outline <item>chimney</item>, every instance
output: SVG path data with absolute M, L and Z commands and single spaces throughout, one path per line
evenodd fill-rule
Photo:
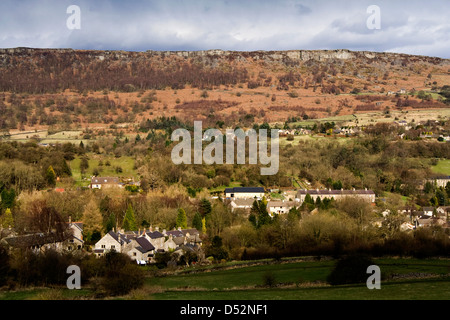
M 178 227 L 178 231 L 181 231 L 182 230 L 181 227 Z
M 155 231 L 159 231 L 159 227 L 155 227 Z
M 165 230 L 164 228 L 162 233 L 165 235 L 167 235 L 167 233 L 166 228 Z
M 71 224 L 71 216 L 69 216 L 69 224 Z

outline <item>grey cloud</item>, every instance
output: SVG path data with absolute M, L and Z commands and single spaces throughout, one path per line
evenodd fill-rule
M 220 0 L 216 1 L 200 0 L 178 0 L 164 1 L 142 0 L 127 1 L 107 0 L 24 0 L 20 1 L 2 0 L 0 4 L 0 47 L 28 46 L 33 47 L 71 47 L 76 49 L 169 50 L 201 50 L 214 48 L 228 50 L 334 49 L 367 50 L 381 51 L 396 50 L 400 52 L 432 55 L 450 58 L 450 50 L 445 50 L 449 43 L 450 25 L 447 14 L 450 10 L 450 0 L 430 0 L 396 1 L 376 0 L 381 9 L 382 30 L 370 30 L 366 27 L 367 7 L 373 3 L 368 0 L 325 1 L 291 0 L 272 1 L 266 0 Z M 82 29 L 72 31 L 65 27 L 67 17 L 66 8 L 72 4 L 80 5 L 82 12 Z

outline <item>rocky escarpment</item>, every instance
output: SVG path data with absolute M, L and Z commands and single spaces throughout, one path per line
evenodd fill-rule
M 373 60 L 383 62 L 402 62 L 413 63 L 420 62 L 433 64 L 446 65 L 450 64 L 450 60 L 442 58 L 396 53 L 361 51 L 352 51 L 344 49 L 334 50 L 297 50 L 275 51 L 228 51 L 217 49 L 211 50 L 189 51 L 155 51 L 151 50 L 143 52 L 117 51 L 112 51 L 59 49 L 9 48 L 11 49 L 0 49 L 0 62 L 8 62 L 13 57 L 32 57 L 38 55 L 42 58 L 54 55 L 59 56 L 76 54 L 90 58 L 95 58 L 101 60 L 112 60 L 123 59 L 127 60 L 138 59 L 148 59 L 154 57 L 168 57 L 195 58 L 204 60 L 222 58 L 242 61 L 247 59 L 279 62 L 292 61 L 304 62 L 307 61 L 350 60 L 369 61 Z
M 247 52 L 235 51 L 227 51 L 216 49 L 217 50 L 193 51 L 147 51 L 147 53 L 158 55 L 163 55 L 167 56 L 172 55 L 189 58 L 200 57 L 237 57 L 252 58 L 256 60 L 269 58 L 275 61 L 282 61 L 287 59 L 303 61 L 314 60 L 318 61 L 335 60 L 341 60 L 362 59 L 369 60 L 374 59 L 389 60 L 391 61 L 397 59 L 408 59 L 415 62 L 420 61 L 437 64 L 442 63 L 449 63 L 449 60 L 435 57 L 420 56 L 395 53 L 376 52 L 364 51 L 352 51 L 344 49 L 334 50 L 298 50 L 276 51 L 251 51 Z
M 272 76 L 277 77 L 282 73 L 290 72 L 292 67 L 305 74 L 313 74 L 317 79 L 318 71 L 329 70 L 334 77 L 338 66 L 340 71 L 345 70 L 346 76 L 370 67 L 372 73 L 384 74 L 396 66 L 398 72 L 402 69 L 409 69 L 415 73 L 414 64 L 429 65 L 418 69 L 429 69 L 429 67 L 450 65 L 450 59 L 392 53 L 340 50 L 299 50 L 277 51 L 232 51 L 216 50 L 194 51 L 148 51 L 142 52 L 57 49 L 10 48 L 12 49 L 0 49 L 0 91 L 36 93 L 57 92 L 68 89 L 83 91 L 90 90 L 109 90 L 130 91 L 148 89 L 162 89 L 168 87 L 179 89 L 187 85 L 202 89 L 222 85 L 232 85 L 254 81 L 254 71 L 273 73 L 265 81 Z

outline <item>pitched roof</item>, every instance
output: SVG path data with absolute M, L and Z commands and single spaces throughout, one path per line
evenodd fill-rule
M 112 230 L 107 233 L 112 237 L 118 242 L 122 245 L 124 243 L 129 243 L 130 241 L 124 234 L 116 233 Z M 120 243 L 119 240 L 119 234 L 120 236 Z
M 185 238 L 183 237 L 175 237 L 172 239 L 176 245 L 179 245 L 184 244 Z
M 445 180 L 449 180 L 450 178 L 450 176 L 440 175 L 442 176 L 436 176 L 431 179 L 436 179 L 434 180 L 438 179 L 441 180 L 441 179 Z
M 359 194 L 368 195 L 375 195 L 374 191 L 370 190 L 336 190 L 322 189 L 316 190 L 318 189 L 312 189 L 306 190 L 302 189 L 297 192 L 298 195 L 304 195 L 308 194 L 313 195 L 361 195 Z
M 268 201 L 267 207 L 282 207 L 291 208 L 295 206 L 299 206 L 299 203 L 294 201 Z
M 163 234 L 158 231 L 155 231 L 151 232 L 146 232 L 146 233 L 151 239 L 155 239 L 165 237 Z
M 197 229 L 194 228 L 190 229 L 184 229 L 180 231 L 185 235 L 187 235 L 188 232 L 190 236 L 198 235 L 199 233 L 199 231 Z
M 81 222 L 72 222 L 68 223 L 68 226 L 71 227 L 72 225 L 77 227 L 80 231 L 83 231 L 83 223 Z
M 136 248 L 143 253 L 145 253 L 149 251 L 155 250 L 155 247 L 143 236 L 142 236 L 135 239 L 137 243 L 141 246 Z
M 169 235 L 173 235 L 171 236 L 177 238 L 179 237 L 183 237 L 184 236 L 182 232 L 178 230 L 173 230 L 165 232 Z
M 72 235 L 68 232 L 59 233 L 51 232 L 46 234 L 42 233 L 36 233 L 24 235 L 14 236 L 9 237 L 4 239 L 7 244 L 14 247 L 19 247 L 23 248 L 35 246 L 40 246 L 48 244 L 52 244 L 58 242 L 62 242 L 69 239 Z
M 265 191 L 263 187 L 235 187 L 233 188 L 227 188 L 225 189 L 225 193 L 264 193 Z
M 94 177 L 91 179 L 91 183 L 94 184 L 118 184 L 119 182 L 119 178 L 117 177 Z
M 232 201 L 234 202 L 234 204 L 239 207 L 242 206 L 252 206 L 254 201 L 256 200 L 252 199 L 236 199 Z

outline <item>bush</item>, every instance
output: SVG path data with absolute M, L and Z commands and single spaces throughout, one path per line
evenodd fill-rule
M 6 284 L 10 270 L 9 257 L 7 250 L 0 246 L 0 287 L 1 287 Z
M 128 293 L 132 290 L 139 288 L 144 284 L 144 276 L 143 272 L 127 255 L 115 252 L 110 252 L 104 256 L 104 263 L 105 271 L 102 279 L 100 282 L 100 286 L 105 290 L 107 294 L 115 296 L 116 295 L 123 295 Z
M 264 286 L 273 287 L 276 285 L 276 278 L 273 272 L 269 271 L 267 271 L 267 272 L 263 274 L 263 284 Z
M 135 289 L 139 288 L 143 285 L 144 281 L 144 277 L 143 272 L 138 266 L 128 263 L 121 267 L 109 270 L 107 270 L 104 277 L 100 283 L 102 287 L 108 294 L 113 296 L 126 294 Z
M 375 265 L 371 258 L 365 255 L 355 254 L 343 258 L 338 261 L 335 267 L 331 273 L 327 278 L 328 283 L 332 285 L 350 284 L 365 283 L 369 275 L 367 273 L 367 268 L 371 265 Z

